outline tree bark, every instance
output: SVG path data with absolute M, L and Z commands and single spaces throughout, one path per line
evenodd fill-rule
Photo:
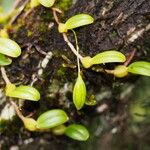
M 117 124 L 121 132 L 125 128 L 127 116 L 126 107 L 129 101 L 129 97 L 121 99 L 118 87 L 120 88 L 122 84 L 130 83 L 134 84 L 138 77 L 129 76 L 124 79 L 114 79 L 114 77 L 105 73 L 96 72 L 91 69 L 86 69 L 82 68 L 83 77 L 86 83 L 89 97 L 94 94 L 98 102 L 97 106 L 91 107 L 86 106 L 80 114 L 76 111 L 72 102 L 72 87 L 77 75 L 76 56 L 71 51 L 64 41 L 62 35 L 58 32 L 56 23 L 53 18 L 51 10 L 38 5 L 38 7 L 29 12 L 23 11 L 23 12 L 14 23 L 10 32 L 11 37 L 22 46 L 22 55 L 18 58 L 14 60 L 12 65 L 6 68 L 8 76 L 13 83 L 31 84 L 33 81 L 35 87 L 39 88 L 41 95 L 41 100 L 37 103 L 26 101 L 21 110 L 26 114 L 36 111 L 35 119 L 41 112 L 54 108 L 60 108 L 65 109 L 68 114 L 70 114 L 70 119 L 69 123 L 78 122 L 87 125 L 90 129 L 90 126 L 96 126 L 92 123 L 96 123 L 95 118 L 101 114 L 101 118 L 105 120 L 108 127 L 107 130 L 103 130 L 102 142 L 97 141 L 98 144 L 102 144 L 102 148 L 106 148 L 102 143 L 106 144 L 108 149 L 112 148 L 110 142 L 114 139 L 110 130 L 110 129 Z M 115 49 L 122 52 L 127 56 L 135 49 L 138 49 L 133 60 L 145 60 L 150 61 L 150 42 L 150 1 L 148 0 L 76 0 L 68 11 L 66 11 L 64 16 L 59 15 L 61 22 L 74 15 L 80 13 L 87 13 L 93 16 L 95 20 L 93 24 L 81 28 L 75 29 L 79 41 L 80 53 L 84 56 L 93 56 L 100 52 L 111 49 Z M 69 149 L 69 145 L 75 148 L 76 143 L 60 137 L 57 138 L 49 133 L 25 133 L 20 130 L 21 126 L 20 124 L 16 126 L 20 132 L 14 131 L 16 135 L 10 134 L 12 138 L 23 136 L 22 139 L 9 141 L 7 138 L 7 134 L 4 133 L 3 137 L 5 142 L 4 147 L 8 141 L 9 142 L 9 146 L 17 144 L 20 149 L 38 149 L 42 147 L 46 149 L 51 146 L 51 149 Z M 41 66 L 41 63 L 46 56 L 44 54 L 51 51 L 52 57 L 48 58 L 48 63 L 45 68 Z M 23 141 L 29 138 L 33 138 L 31 144 L 24 145 L 19 145 L 19 141 Z M 72 32 L 69 31 L 68 35 L 71 42 L 75 45 L 75 41 Z M 98 112 L 102 105 L 102 104 L 106 104 L 108 108 L 103 112 Z M 77 149 L 87 148 L 86 145 L 80 145 Z M 4 83 L 0 76 L 0 84 L 3 88 Z M 114 65 L 109 64 L 105 66 L 112 69 Z M 39 72 L 42 68 L 44 74 L 40 75 Z M 112 118 L 109 112 L 113 112 L 115 114 Z M 37 79 L 35 83 L 33 79 Z M 40 141 L 44 140 L 44 144 Z M 33 148 L 33 145 L 38 146 Z M 91 141 L 90 144 L 95 142 Z

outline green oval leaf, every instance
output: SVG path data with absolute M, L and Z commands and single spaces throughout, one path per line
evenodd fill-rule
M 39 3 L 45 7 L 49 7 L 48 8 L 54 5 L 54 4 L 56 0 L 39 0 Z
M 128 72 L 130 72 L 134 74 L 137 74 L 146 76 L 150 76 L 150 63 L 145 61 L 139 61 L 135 62 L 129 65 L 128 68 Z
M 47 129 L 55 127 L 60 125 L 68 121 L 68 117 L 66 113 L 64 113 L 66 112 L 60 109 L 52 109 L 54 110 L 50 110 L 40 115 L 38 119 L 37 120 L 37 128 L 42 129 Z
M 19 45 L 14 41 L 10 39 L 6 38 L 0 38 L 0 53 L 11 57 L 18 57 L 21 53 L 21 49 Z
M 68 126 L 65 131 L 65 135 L 66 135 L 71 138 L 79 141 L 86 141 L 89 137 L 89 133 L 87 129 L 82 125 L 77 124 L 73 124 L 73 125 Z
M 24 99 L 28 100 L 37 101 L 40 99 L 40 93 L 37 91 L 39 90 L 37 90 L 31 86 L 22 86 L 22 85 L 18 87 L 14 87 L 16 86 L 12 84 L 10 85 L 9 83 L 6 87 L 6 96 L 17 98 Z
M 126 60 L 126 59 L 125 55 L 120 52 L 113 50 L 109 51 L 107 51 L 100 53 L 93 57 L 91 61 L 93 65 L 96 64 L 110 63 L 115 62 L 125 62 Z
M 87 14 L 79 14 L 77 15 L 76 15 L 68 19 L 65 24 L 67 28 L 68 29 L 72 29 L 82 26 L 90 24 L 94 22 L 94 18 L 91 16 Z
M 73 101 L 78 111 L 79 110 L 84 106 L 84 105 L 86 98 L 86 87 L 84 82 L 81 76 L 82 75 L 79 75 L 75 84 L 73 91 Z
M 12 63 L 12 60 L 6 57 L 2 54 L 0 52 L 0 66 L 4 66 L 8 65 Z

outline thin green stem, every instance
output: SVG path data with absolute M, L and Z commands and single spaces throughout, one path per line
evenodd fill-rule
M 76 48 L 78 55 L 77 54 L 77 59 L 78 71 L 78 75 L 80 75 L 80 67 L 79 56 L 78 58 L 79 54 L 79 49 L 77 35 L 76 33 L 73 29 L 72 31 L 73 33 L 75 38 Z

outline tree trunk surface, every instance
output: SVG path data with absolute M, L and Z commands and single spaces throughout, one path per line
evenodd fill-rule
M 44 111 L 56 108 L 64 109 L 70 117 L 69 123 L 80 123 L 85 125 L 89 129 L 91 136 L 89 140 L 85 143 L 77 142 L 62 136 L 56 136 L 50 133 L 37 133 L 39 132 L 32 133 L 27 131 L 23 128 L 20 120 L 16 118 L 8 124 L 4 132 L 2 132 L 0 139 L 1 149 L 8 149 L 11 147 L 16 147 L 20 150 L 49 150 L 47 149 L 55 150 L 82 150 L 86 149 L 91 150 L 128 149 L 130 145 L 132 149 L 143 149 L 138 145 L 147 144 L 150 142 L 148 137 L 144 136 L 146 133 L 142 133 L 146 125 L 144 124 L 138 135 L 130 131 L 129 113 L 130 103 L 132 102 L 133 92 L 136 86 L 140 86 L 139 80 L 139 76 L 129 75 L 122 79 L 118 79 L 109 74 L 98 72 L 98 68 L 87 69 L 81 68 L 84 80 L 87 86 L 88 98 L 94 95 L 98 105 L 92 106 L 85 106 L 83 110 L 77 113 L 72 101 L 72 88 L 77 77 L 77 64 L 76 57 L 71 51 L 64 41 L 62 36 L 57 29 L 57 25 L 52 16 L 52 11 L 39 5 L 30 12 L 23 11 L 13 24 L 12 30 L 9 31 L 11 38 L 18 42 L 22 48 L 22 54 L 19 58 L 15 59 L 11 65 L 6 68 L 7 73 L 12 83 L 28 85 L 34 82 L 34 86 L 38 88 L 41 94 L 41 98 L 39 102 L 35 102 L 25 101 L 22 107 L 23 114 L 26 115 L 35 112 L 33 117 L 37 118 Z M 80 13 L 87 13 L 93 16 L 95 20 L 93 24 L 75 29 L 80 47 L 80 53 L 84 56 L 93 56 L 98 53 L 106 50 L 115 49 L 122 52 L 128 57 L 135 48 L 137 51 L 132 61 L 139 60 L 145 60 L 150 61 L 150 0 L 75 0 L 69 9 L 65 12 L 64 16 L 59 15 L 61 22 L 74 15 Z M 46 67 L 42 68 L 41 63 L 46 56 L 40 52 L 51 52 L 52 58 L 48 58 L 48 63 Z M 75 45 L 73 33 L 69 31 L 68 36 L 71 42 Z M 9 102 L 4 101 L 0 106 L 0 113 Z M 0 87 L 4 88 L 4 82 L 0 76 Z M 109 64 L 105 67 L 113 69 L 115 64 Z M 39 75 L 39 70 L 43 70 L 43 75 Z M 150 129 L 147 128 L 147 134 L 150 133 Z

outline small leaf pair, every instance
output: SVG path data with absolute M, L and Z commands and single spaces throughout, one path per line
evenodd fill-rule
M 82 141 L 86 141 L 89 137 L 89 133 L 87 129 L 87 128 L 80 124 L 74 124 L 67 126 L 67 127 L 63 125 L 58 126 L 52 129 L 52 132 L 56 135 L 62 135 L 64 134 L 70 138 L 74 139 L 75 140 Z
M 65 131 L 65 135 L 75 140 L 82 141 L 86 141 L 89 137 L 89 133 L 87 129 L 82 125 L 78 124 L 73 124 L 69 126 L 68 126 Z
M 17 87 L 13 84 L 7 84 L 6 86 L 5 93 L 6 91 L 6 96 L 9 96 L 10 97 L 24 99 L 34 101 L 38 101 L 40 98 L 40 93 L 37 91 L 39 90 L 37 90 L 31 86 L 22 86 L 22 85 L 18 87 Z
M 45 112 L 38 117 L 37 121 L 31 118 L 27 118 L 25 117 L 22 119 L 25 127 L 27 129 L 30 131 L 34 131 L 43 130 L 52 129 L 52 132 L 56 135 L 60 135 L 64 134 L 69 137 L 76 140 L 81 141 L 86 141 L 89 137 L 89 133 L 87 129 L 82 125 L 78 124 L 73 124 L 67 127 L 64 125 L 63 124 L 68 121 L 68 117 L 66 113 L 63 110 L 59 109 L 54 109 Z
M 94 22 L 94 18 L 91 16 L 87 14 L 80 14 L 76 15 L 70 18 L 65 22 L 67 23 L 60 23 L 58 27 L 59 32 L 62 33 L 69 31 L 67 30 L 72 30 L 72 29 L 80 27 L 86 25 L 90 24 Z
M 25 128 L 29 130 L 30 131 L 46 130 L 52 128 L 57 127 L 61 125 L 67 121 L 68 121 L 68 117 L 66 113 L 63 110 L 59 109 L 52 109 L 54 110 L 50 110 L 45 112 L 38 117 L 37 121 L 32 118 L 23 117 L 23 115 L 21 118 L 24 124 Z M 63 132 L 59 130 L 61 129 L 55 129 L 57 133 Z
M 39 131 L 45 130 L 56 127 L 58 128 L 54 129 L 55 131 L 55 133 L 59 134 L 63 132 L 64 133 L 62 130 L 62 127 L 65 131 L 65 129 L 62 124 L 66 122 L 67 120 L 68 122 L 68 117 L 66 113 L 63 110 L 59 109 L 52 109 L 54 110 L 50 110 L 45 112 L 38 117 L 37 121 L 32 118 L 24 117 L 23 115 L 19 115 L 20 119 L 23 121 L 25 128 L 29 130 L 30 131 Z M 60 126 L 61 125 L 63 126 Z M 59 126 L 61 127 L 58 127 Z
M 92 65 L 101 64 L 116 62 L 125 62 L 126 58 L 125 55 L 124 55 L 120 52 L 113 50 L 109 51 L 106 51 L 98 54 L 93 57 L 92 58 L 88 56 L 81 59 L 82 65 L 86 68 L 90 68 Z
M 150 63 L 145 61 L 139 61 L 135 62 L 131 64 L 127 67 L 123 65 L 120 65 L 116 67 L 113 71 L 114 76 L 120 78 L 121 78 L 127 75 L 128 73 L 129 72 L 135 74 L 143 75 L 146 76 L 150 76 Z
M 18 57 L 21 53 L 21 49 L 19 45 L 14 41 L 10 39 L 6 38 L 0 38 L 0 65 L 3 66 L 11 64 L 12 61 L 10 61 L 12 60 L 4 56 L 5 55 L 11 57 Z
M 73 102 L 75 105 L 77 109 L 78 110 L 79 110 L 83 107 L 86 100 L 86 87 L 84 82 L 80 74 L 79 74 L 74 87 L 73 92 Z

